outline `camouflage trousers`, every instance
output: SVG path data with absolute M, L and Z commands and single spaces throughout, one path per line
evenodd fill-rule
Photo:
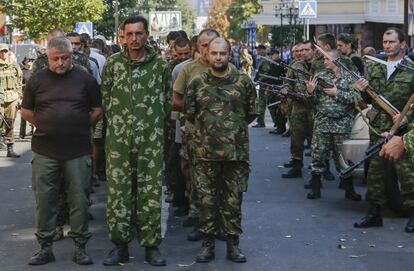
M 304 141 L 307 140 L 310 144 L 312 140 L 313 127 L 314 119 L 313 110 L 309 108 L 307 111 L 305 108 L 298 108 L 298 106 L 306 107 L 302 104 L 297 105 L 293 103 L 293 107 L 289 119 L 290 123 L 291 141 L 290 149 L 291 153 L 291 158 L 295 160 L 303 160 L 304 146 Z
M 109 238 L 113 243 L 128 243 L 132 241 L 136 229 L 139 244 L 144 247 L 158 246 L 161 242 L 161 202 L 162 180 L 162 158 L 157 157 L 157 152 L 147 153 L 145 148 L 133 147 L 130 152 L 122 153 L 118 156 L 111 156 L 111 150 L 107 149 L 108 154 L 106 171 L 107 175 L 108 196 L 107 201 L 107 218 Z
M 312 139 L 311 150 L 312 148 L 312 161 L 311 165 L 312 169 L 312 173 L 323 174 L 327 169 L 327 165 L 326 160 L 330 158 L 332 152 L 336 167 L 338 169 L 340 168 L 339 159 L 342 147 L 342 143 L 349 138 L 350 134 L 328 133 L 323 133 L 316 131 L 314 131 Z
M 199 229 L 203 234 L 211 236 L 217 234 L 220 229 L 230 235 L 238 236 L 242 233 L 241 224 L 241 214 L 242 194 L 246 189 L 249 172 L 249 166 L 248 162 L 242 161 L 197 161 L 194 169 L 199 199 L 199 208 L 200 212 Z
M 268 107 L 268 105 L 278 101 L 279 99 L 276 95 L 270 94 L 265 94 L 265 92 L 261 90 L 260 92 L 259 90 L 259 95 L 257 101 L 257 114 L 258 112 L 257 122 L 258 124 L 263 125 L 265 124 L 264 120 L 266 108 L 269 110 L 273 122 L 276 126 L 277 118 L 278 118 L 277 113 L 277 105 L 275 106 Z
M 182 172 L 184 175 L 187 182 L 186 183 L 186 189 L 185 193 L 188 200 L 189 210 L 188 216 L 194 218 L 198 218 L 199 216 L 198 202 L 197 191 L 195 185 L 193 174 L 193 170 L 194 165 L 191 164 L 189 160 L 181 156 L 181 168 Z M 184 143 L 181 147 L 181 154 L 185 146 Z
M 4 110 L 4 118 L 6 122 L 5 124 L 3 121 L 3 125 L 2 129 L 4 133 L 4 137 L 6 145 L 7 144 L 13 144 L 14 142 L 14 126 L 17 113 L 18 109 L 18 100 L 16 100 L 11 102 L 3 104 Z
M 367 180 L 367 185 L 366 200 L 371 203 L 381 205 L 385 204 L 387 200 L 385 189 L 385 184 L 386 180 L 398 180 L 400 187 L 401 197 L 403 204 L 409 207 L 414 207 L 414 166 L 406 153 L 396 162 L 390 161 L 382 158 L 378 154 L 371 158 L 368 171 Z M 374 141 L 379 137 L 374 137 Z

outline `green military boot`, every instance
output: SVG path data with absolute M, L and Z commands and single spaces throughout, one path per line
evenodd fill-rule
M 238 246 L 239 246 L 239 237 L 237 236 L 229 236 L 227 242 L 227 259 L 234 262 L 239 263 L 243 263 L 247 261 L 246 257 L 241 252 Z
M 362 221 L 356 222 L 354 223 L 354 227 L 357 228 L 381 227 L 383 226 L 383 221 L 381 213 L 381 206 L 376 204 L 370 204 L 370 207 L 367 215 L 360 220 Z
M 89 265 L 93 264 L 93 262 L 91 258 L 86 252 L 85 248 L 85 244 L 82 244 L 75 242 L 75 246 L 74 253 L 72 260 L 74 262 L 80 265 Z
M 321 191 L 320 193 L 321 183 L 321 175 L 316 173 L 312 173 L 312 178 L 310 182 L 311 184 L 311 192 L 307 194 L 307 198 L 310 199 L 317 199 L 321 197 Z
M 53 252 L 53 247 L 52 242 L 43 242 L 45 243 L 41 244 L 41 249 L 30 259 L 28 264 L 31 265 L 42 265 L 46 264 L 50 262 L 54 262 L 55 260 L 55 258 Z
M 341 178 L 341 181 L 345 190 L 345 198 L 354 201 L 361 201 L 362 199 L 361 195 L 357 194 L 355 191 L 353 183 L 353 178 L 351 177 L 347 177 L 349 178 Z
M 302 177 L 302 170 L 303 164 L 301 160 L 292 160 L 292 168 L 287 172 L 282 174 L 282 178 L 298 178 Z
M 114 248 L 110 251 L 107 257 L 103 262 L 103 265 L 107 266 L 111 266 L 120 265 L 120 264 L 129 262 L 129 257 L 128 244 L 126 243 L 116 243 Z
M 208 237 L 204 238 L 202 243 L 202 247 L 201 251 L 197 254 L 196 258 L 196 262 L 203 263 L 207 263 L 211 261 L 215 258 L 215 241 L 214 237 Z
M 14 152 L 13 145 L 14 144 L 10 143 L 8 144 L 7 145 L 7 155 L 5 156 L 12 158 L 18 158 L 21 156 L 19 155 L 18 154 Z
M 158 247 L 146 247 L 145 250 L 145 259 L 150 265 L 157 266 L 165 266 L 166 264 L 166 260 L 162 258 L 159 250 Z

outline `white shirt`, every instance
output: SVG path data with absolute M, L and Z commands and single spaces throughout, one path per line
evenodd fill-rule
M 102 55 L 99 52 L 98 54 L 98 49 L 94 48 L 90 48 L 90 57 L 95 59 L 98 63 L 98 67 L 100 72 L 100 74 L 102 74 L 103 68 L 106 61 L 106 58 Z
M 387 61 L 387 80 L 388 80 L 396 69 L 396 67 L 395 66 L 399 64 L 402 60 L 401 58 L 400 60 L 394 61 Z

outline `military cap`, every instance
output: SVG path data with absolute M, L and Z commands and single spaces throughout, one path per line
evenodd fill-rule
M 341 33 L 337 36 L 337 40 L 341 41 L 348 44 L 354 42 L 354 40 L 352 36 L 352 35 L 345 33 Z

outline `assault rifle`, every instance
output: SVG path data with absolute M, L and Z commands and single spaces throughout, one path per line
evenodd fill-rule
M 403 71 L 414 72 L 414 68 L 400 63 L 399 63 L 393 67 L 397 68 L 395 69 L 399 69 Z M 378 63 L 385 65 L 388 65 L 388 62 L 378 58 L 372 56 L 366 55 L 364 55 L 363 58 L 366 58 Z M 405 56 L 404 58 L 406 58 Z
M 279 95 L 289 97 L 300 99 L 306 99 L 307 97 L 305 94 L 293 92 L 287 92 L 287 94 L 283 94 L 279 92 L 282 87 L 277 86 L 261 82 L 262 81 L 257 81 L 257 83 L 272 87 L 270 91 Z M 259 74 L 259 77 L 262 77 L 276 80 L 280 80 L 283 78 L 281 77 L 275 77 L 267 75 Z
M 392 117 L 399 114 L 400 113 L 398 109 L 393 106 L 390 102 L 377 91 L 372 87 L 368 86 L 366 89 L 367 94 L 384 110 Z M 363 77 L 352 71 L 344 64 L 341 62 L 340 58 L 335 59 L 330 55 L 324 51 L 321 47 L 320 47 L 316 45 L 314 46 L 327 58 L 331 61 L 338 67 L 342 69 L 353 77 L 353 79 L 357 80 Z
M 365 153 L 365 157 L 360 161 L 343 170 L 340 171 L 340 175 L 343 177 L 346 176 L 353 171 L 353 170 L 361 165 L 381 150 L 382 146 L 388 142 L 395 135 L 402 135 L 407 131 L 408 123 L 405 119 L 406 115 L 411 108 L 411 106 L 414 102 L 414 93 L 408 101 L 401 112 L 391 128 L 389 133 L 386 138 L 382 138 L 376 143 L 368 148 Z
M 260 58 L 278 66 L 280 66 L 284 68 L 292 70 L 294 73 L 303 75 L 308 79 L 309 79 L 314 76 L 312 73 L 299 69 L 294 68 L 288 65 L 283 62 L 277 62 L 270 59 L 262 56 L 258 56 L 258 58 Z M 331 84 L 322 79 L 317 77 L 317 81 L 319 85 L 320 85 L 324 88 L 331 88 L 335 86 Z

